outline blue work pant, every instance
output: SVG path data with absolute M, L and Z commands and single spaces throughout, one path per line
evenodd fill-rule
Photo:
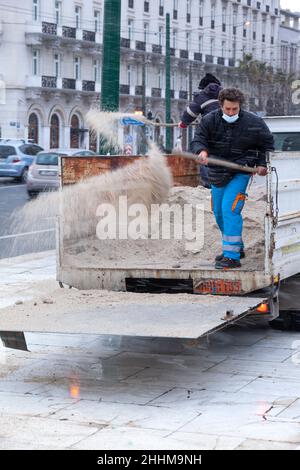
M 211 194 L 212 192 L 212 207 L 216 221 L 222 234 L 222 240 L 223 256 L 229 258 L 239 260 L 240 258 L 240 252 L 244 247 L 242 237 L 243 221 L 241 213 L 244 206 L 245 200 L 247 195 L 246 190 L 250 178 L 248 175 L 240 174 L 236 174 L 226 186 L 222 187 L 217 187 L 212 185 Z

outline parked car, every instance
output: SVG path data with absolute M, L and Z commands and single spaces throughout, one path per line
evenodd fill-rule
M 33 161 L 35 155 L 39 152 L 43 150 L 43 148 L 33 143 L 24 140 L 4 139 L 0 139 L 0 177 L 12 177 L 22 182 L 26 182 L 28 174 L 28 170 Z
M 275 149 L 277 151 L 300 151 L 300 116 L 267 116 L 263 118 L 272 133 L 274 137 Z
M 77 149 L 52 149 L 48 151 L 39 152 L 34 159 L 32 164 L 29 169 L 28 176 L 26 184 L 29 197 L 31 197 L 43 191 L 50 191 L 57 190 L 59 186 L 58 161 L 60 156 L 77 156 L 81 157 L 90 156 L 94 156 L 97 154 L 91 150 Z

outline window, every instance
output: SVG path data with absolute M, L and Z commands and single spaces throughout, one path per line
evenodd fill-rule
M 222 47 L 221 51 L 222 57 L 225 57 L 226 53 L 226 41 L 222 41 Z
M 210 55 L 214 56 L 215 48 L 215 42 L 214 38 L 211 38 L 210 43 Z
M 159 68 L 158 75 L 158 88 L 161 88 L 159 89 L 163 88 L 163 72 L 161 68 Z
M 77 6 L 75 6 L 75 25 L 77 29 L 81 29 L 81 17 L 82 11 L 81 7 Z
M 25 144 L 21 146 L 20 145 L 19 150 L 26 155 L 34 156 L 38 153 L 43 150 L 42 148 L 37 145 L 31 144 Z
M 55 22 L 57 25 L 61 24 L 62 16 L 62 2 L 60 1 L 55 0 Z
M 149 25 L 148 23 L 144 23 L 144 42 L 147 43 L 148 43 L 149 35 Z
M 50 127 L 50 148 L 59 148 L 60 138 L 60 123 L 59 118 L 57 114 L 53 114 L 51 118 Z
M 163 26 L 159 26 L 159 30 L 158 34 L 159 44 L 161 47 L 163 44 Z
M 33 19 L 34 21 L 38 21 L 39 19 L 39 9 L 40 5 L 39 4 L 39 0 L 33 0 Z
M 132 40 L 133 38 L 133 20 L 131 19 L 129 19 L 127 25 L 128 39 Z
M 199 25 L 202 26 L 203 24 L 203 6 L 204 2 L 203 0 L 199 0 Z
M 199 51 L 200 53 L 203 52 L 203 35 L 199 35 L 198 42 L 199 40 Z
M 134 0 L 128 0 L 128 8 L 129 8 L 133 9 L 134 7 Z
M 191 36 L 190 32 L 186 32 L 186 50 L 190 50 L 190 42 Z
M 33 55 L 32 72 L 34 76 L 40 75 L 39 74 L 40 70 L 40 50 L 36 49 L 34 49 L 32 53 Z
M 214 29 L 215 27 L 215 3 L 212 3 L 211 6 L 211 29 Z
M 38 143 L 39 135 L 39 124 L 38 117 L 35 113 L 31 113 L 29 117 L 28 126 L 28 139 L 29 139 L 35 143 Z
M 61 65 L 62 61 L 61 58 L 61 54 L 55 53 L 54 56 L 54 73 L 55 77 L 61 77 Z
M 74 59 L 74 76 L 76 80 L 80 80 L 81 76 L 81 58 L 78 56 L 77 55 Z
M 100 32 L 101 16 L 100 11 L 96 10 L 94 12 L 94 18 L 95 32 L 98 33 Z
M 187 12 L 186 19 L 187 23 L 190 23 L 191 21 L 191 0 L 187 0 L 186 4 L 186 8 Z
M 129 85 L 131 85 L 132 72 L 132 68 L 130 64 L 127 67 L 127 85 L 131 86 Z
M 177 47 L 177 30 L 173 30 L 172 37 L 172 46 L 175 50 Z
M 172 90 L 176 90 L 177 88 L 177 74 L 176 70 L 174 70 L 172 71 L 171 80 L 171 88 Z
M 80 124 L 78 116 L 74 114 L 71 119 L 70 139 L 70 147 L 73 148 L 79 148 L 80 146 L 79 132 Z
M 159 16 L 163 16 L 164 14 L 164 0 L 159 0 Z
M 101 77 L 100 60 L 96 59 L 94 59 L 93 62 L 93 76 L 95 83 L 100 82 Z
M 222 9 L 222 24 L 226 24 L 227 14 L 227 10 L 226 6 L 223 6 Z
M 13 147 L 12 146 L 0 145 L 0 158 L 7 158 L 7 157 L 12 155 L 16 155 L 17 153 L 16 149 Z

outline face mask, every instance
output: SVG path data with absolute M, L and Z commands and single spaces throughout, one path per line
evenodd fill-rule
M 225 121 L 229 123 L 233 123 L 239 118 L 239 114 L 233 115 L 234 116 L 229 116 L 224 113 L 223 112 L 223 116 L 222 116 Z

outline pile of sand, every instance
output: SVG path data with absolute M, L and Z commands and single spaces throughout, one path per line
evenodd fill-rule
M 145 267 L 166 268 L 177 268 L 190 269 L 205 266 L 213 267 L 215 255 L 221 253 L 221 238 L 220 233 L 211 210 L 211 198 L 209 190 L 200 186 L 196 188 L 186 187 L 172 187 L 167 201 L 168 205 L 177 204 L 181 206 L 191 203 L 194 207 L 199 204 L 204 206 L 204 243 L 202 247 L 193 249 L 187 249 L 186 240 L 161 240 L 154 240 L 150 238 L 134 240 L 100 240 L 94 235 L 73 240 L 65 240 L 64 247 L 63 265 L 78 267 L 113 268 L 117 267 L 128 268 L 141 268 Z M 248 192 L 248 198 L 243 212 L 244 224 L 243 238 L 245 246 L 246 256 L 242 263 L 244 269 L 251 270 L 262 270 L 264 266 L 264 220 L 266 209 L 265 187 L 253 185 Z

